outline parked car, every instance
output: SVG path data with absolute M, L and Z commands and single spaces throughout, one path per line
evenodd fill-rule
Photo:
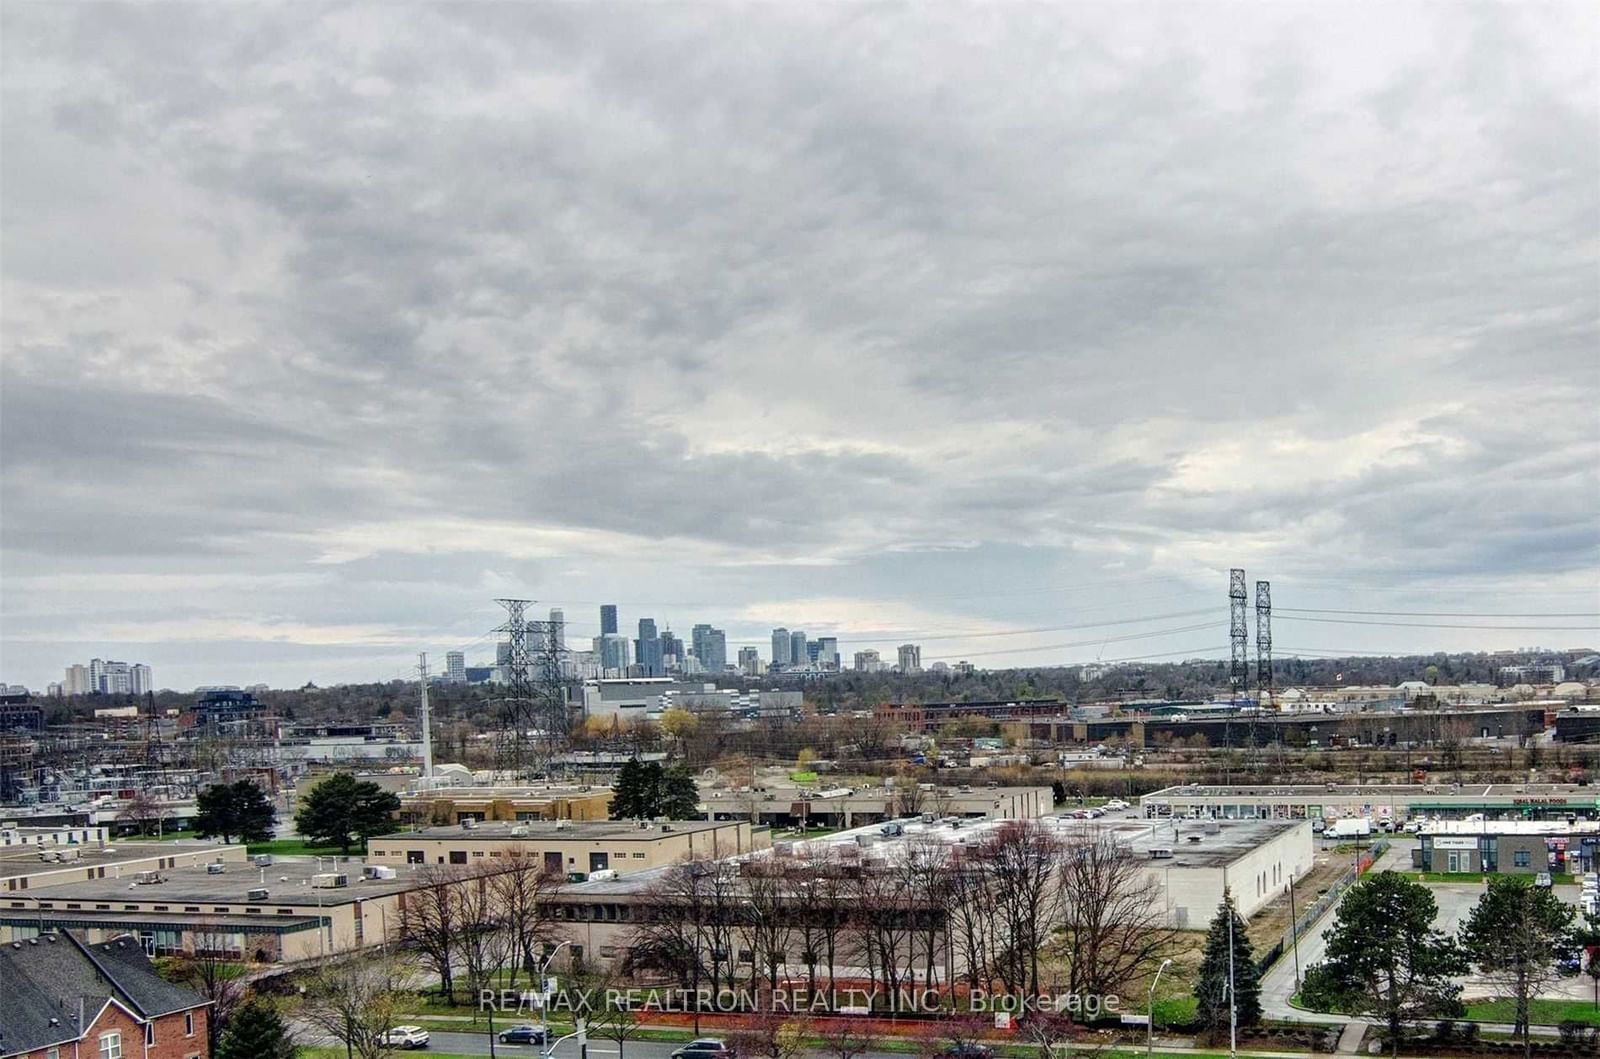
M 548 1027 L 542 1024 L 534 1023 L 528 1023 L 512 1027 L 500 1032 L 497 1037 L 501 1043 L 510 1044 L 546 1044 L 550 1033 Z
M 727 1046 L 723 1040 L 716 1038 L 700 1038 L 691 1041 L 670 1053 L 672 1059 L 722 1059 L 730 1054 Z
M 1581 951 L 1573 951 L 1558 957 L 1557 966 L 1562 973 L 1575 975 L 1583 969 L 1583 955 Z
M 429 1032 L 413 1024 L 392 1027 L 378 1036 L 378 1042 L 384 1046 L 408 1049 L 419 1049 L 428 1047 L 430 1040 Z
M 993 1049 L 986 1045 L 976 1042 L 951 1043 L 938 1052 L 938 1059 L 993 1059 Z

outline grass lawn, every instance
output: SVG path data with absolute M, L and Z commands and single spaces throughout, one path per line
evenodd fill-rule
M 1418 881 L 1430 883 L 1481 883 L 1491 875 L 1484 873 L 1404 872 L 1405 877 Z M 1558 873 L 1552 875 L 1552 882 L 1557 885 L 1570 885 L 1574 883 L 1574 877 L 1570 874 Z
M 1547 1000 L 1535 999 L 1530 1002 L 1530 1019 L 1536 1025 L 1557 1025 L 1564 1021 L 1573 1021 L 1600 1026 L 1600 1009 L 1596 1008 L 1591 1000 Z M 1478 1021 L 1509 1023 L 1514 1019 L 1514 1001 L 1507 998 L 1466 1004 L 1467 1018 Z
M 303 839 L 275 839 L 263 842 L 255 842 L 247 844 L 247 852 L 252 855 L 260 853 L 288 856 L 340 856 L 344 855 L 338 846 L 327 847 L 310 845 Z M 364 843 L 351 846 L 349 856 L 363 856 L 366 851 Z
M 1197 1011 L 1197 1001 L 1193 994 L 1177 996 L 1170 996 L 1157 1000 L 1155 1007 L 1155 1020 L 1157 1027 L 1186 1025 L 1194 1019 Z

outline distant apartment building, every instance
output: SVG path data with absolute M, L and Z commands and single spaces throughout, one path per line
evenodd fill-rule
M 467 683 L 467 678 L 464 652 L 458 651 L 451 651 L 446 653 L 446 663 L 445 680 L 450 683 Z
M 552 648 L 558 652 L 566 650 L 564 610 L 558 608 L 552 608 L 549 612 L 549 618 L 548 625 Z
M 884 667 L 878 651 L 869 649 L 855 652 L 853 657 L 854 669 L 859 672 L 880 672 Z
M 60 693 L 67 695 L 100 694 L 145 694 L 154 690 L 151 667 L 142 663 L 130 664 L 123 661 L 91 659 L 87 666 L 74 664 L 66 667 Z
M 816 642 L 816 649 L 815 661 L 822 668 L 836 671 L 840 668 L 839 661 L 838 642 L 836 637 L 820 637 Z
M 681 671 L 685 662 L 686 653 L 683 640 L 672 633 L 669 628 L 664 628 L 661 634 L 661 646 L 663 663 L 667 671 Z
M 921 654 L 920 645 L 907 643 L 899 646 L 897 667 L 901 673 L 915 673 L 921 671 Z
M 771 660 L 773 665 L 781 667 L 791 664 L 793 659 L 791 645 L 790 631 L 786 628 L 780 627 L 772 630 L 771 637 Z
M 1498 671 L 1498 681 L 1502 687 L 1520 684 L 1556 684 L 1565 680 L 1565 667 L 1557 662 L 1538 664 L 1515 665 L 1501 667 Z
M 628 638 L 612 631 L 594 639 L 594 650 L 602 674 L 617 677 L 626 676 L 630 663 L 630 642 Z
M 654 618 L 641 618 L 638 623 L 638 637 L 635 641 L 635 658 L 642 675 L 648 677 L 665 676 L 662 642 L 658 634 Z
M 619 632 L 617 606 L 613 604 L 600 605 L 600 636 L 615 635 Z
M 793 630 L 790 634 L 790 647 L 788 664 L 795 666 L 802 666 L 807 664 L 811 661 L 808 649 L 808 643 L 804 630 Z
M 81 664 L 76 664 L 66 667 L 62 688 L 65 695 L 83 695 L 91 693 L 94 689 L 89 667 Z
M 704 671 L 713 674 L 719 674 L 725 671 L 727 661 L 725 632 L 706 624 L 697 624 L 692 628 L 691 641 L 693 652 Z
M 761 672 L 761 663 L 758 651 L 755 647 L 740 647 L 738 654 L 738 669 L 745 676 L 758 676 Z

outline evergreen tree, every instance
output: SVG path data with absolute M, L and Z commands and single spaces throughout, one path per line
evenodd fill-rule
M 646 779 L 642 764 L 635 758 L 630 758 L 620 768 L 612 789 L 613 795 L 609 810 L 610 819 L 616 820 L 643 819 L 650 815 L 647 811 L 649 794 L 645 787 Z
M 272 1007 L 260 1002 L 251 1002 L 235 1013 L 223 1034 L 215 1052 L 215 1059 L 293 1059 L 296 1050 L 279 1015 Z
M 692 774 L 685 765 L 665 770 L 659 762 L 641 762 L 631 759 L 620 768 L 614 785 L 609 815 L 614 820 L 664 818 L 677 820 L 694 818 L 698 815 L 699 793 Z
M 219 836 L 227 843 L 236 835 L 244 842 L 264 841 L 271 838 L 276 821 L 275 810 L 260 787 L 251 780 L 240 780 L 231 784 L 212 784 L 201 790 L 196 799 L 195 827 L 201 837 Z
M 1451 977 L 1467 972 L 1467 959 L 1451 938 L 1434 928 L 1438 905 L 1427 887 L 1389 870 L 1372 874 L 1351 888 L 1336 910 L 1333 926 L 1327 933 L 1326 959 L 1307 970 L 1300 995 L 1307 1004 L 1319 1010 L 1372 1015 L 1383 1019 L 1393 1055 L 1398 1055 L 1401 1034 L 1406 1020 L 1459 1016 L 1461 988 Z
M 665 771 L 658 785 L 656 811 L 653 815 L 665 817 L 672 820 L 686 820 L 698 817 L 700 796 L 693 776 L 687 765 L 680 765 Z
M 1248 1027 L 1259 1022 L 1261 1015 L 1259 972 L 1243 921 L 1238 914 L 1230 890 L 1225 890 L 1224 899 L 1210 925 L 1195 988 L 1198 1023 L 1211 1035 L 1226 1033 L 1230 1025 L 1229 979 L 1230 931 L 1232 935 L 1232 967 L 1233 1001 L 1237 1026 Z
M 1535 886 L 1528 876 L 1503 875 L 1491 877 L 1486 889 L 1460 929 L 1460 944 L 1487 984 L 1514 1001 L 1513 1034 L 1522 1038 L 1525 1056 L 1531 1054 L 1530 1005 L 1560 973 L 1555 957 L 1568 954 L 1582 934 L 1573 928 L 1575 909 L 1556 896 L 1551 888 Z
M 313 842 L 338 846 L 346 856 L 356 842 L 394 830 L 391 814 L 400 810 L 399 798 L 370 781 L 357 781 L 350 773 L 336 773 L 319 784 L 304 798 L 296 816 L 296 826 L 300 833 Z

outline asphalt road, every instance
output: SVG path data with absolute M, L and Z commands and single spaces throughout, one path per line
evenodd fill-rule
M 1261 983 L 1262 1011 L 1270 1017 L 1326 1024 L 1349 1022 L 1345 1017 L 1311 1012 L 1293 1007 L 1287 1002 L 1297 989 L 1293 952 L 1288 952 L 1269 969 Z M 1455 934 L 1483 891 L 1482 883 L 1441 884 L 1428 884 L 1438 906 L 1437 928 L 1449 934 Z M 1335 905 L 1299 939 L 1299 966 L 1302 972 L 1323 958 L 1326 948 L 1326 935 L 1334 920 Z M 1593 983 L 1585 976 L 1567 979 L 1559 979 L 1546 990 L 1544 996 L 1586 999 L 1592 995 Z M 1378 867 L 1402 870 L 1408 866 L 1409 848 L 1402 839 L 1379 863 Z M 1461 979 L 1467 997 L 1484 995 L 1485 987 L 1472 975 Z M 1580 888 L 1573 886 L 1556 887 L 1557 894 L 1570 903 L 1577 903 Z M 1484 1024 L 1485 1029 L 1509 1032 L 1510 1026 Z M 1535 1027 L 1535 1033 L 1554 1032 L 1551 1028 Z
M 567 1041 L 557 1046 L 552 1054 L 555 1059 L 670 1059 L 671 1052 L 681 1046 L 682 1042 L 627 1041 L 619 1058 L 616 1041 L 591 1038 L 586 1053 L 581 1052 L 575 1041 Z M 516 1045 L 493 1042 L 493 1054 L 488 1033 L 431 1032 L 430 1049 L 415 1053 L 424 1057 L 428 1051 L 467 1055 L 544 1056 L 543 1047 L 538 1045 Z M 296 1036 L 300 1044 L 331 1046 L 337 1043 L 331 1039 L 306 1032 L 302 1026 Z M 861 1059 L 905 1059 L 904 1054 L 888 1053 L 864 1053 Z

